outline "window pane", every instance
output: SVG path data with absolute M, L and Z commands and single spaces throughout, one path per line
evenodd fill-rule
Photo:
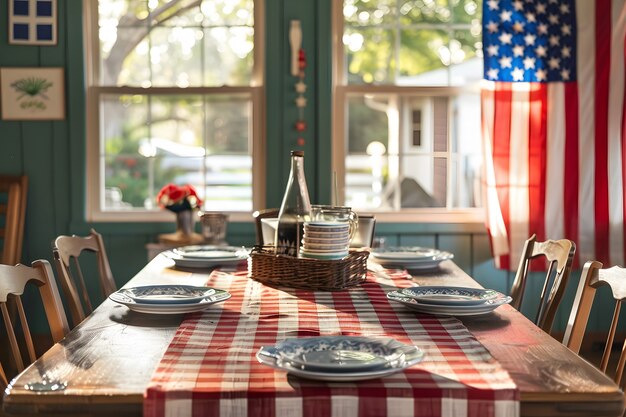
M 381 142 L 385 147 L 387 146 L 388 130 L 388 119 L 386 113 L 380 110 L 380 108 L 386 107 L 388 102 L 388 97 L 383 95 L 350 97 L 348 100 L 348 113 L 349 117 L 348 130 L 348 149 L 350 153 L 361 153 L 365 154 L 369 145 L 375 141 Z
M 392 94 L 352 94 L 348 101 L 348 136 L 345 183 L 346 187 L 346 204 L 361 210 L 381 210 L 423 207 L 474 207 L 480 203 L 477 193 L 480 169 L 480 131 L 479 98 L 477 94 L 466 94 L 448 97 L 438 97 Z
M 238 26 L 244 25 L 252 27 L 254 23 L 253 4 L 253 0 L 214 0 L 212 1 L 203 1 L 200 6 L 204 17 L 204 26 L 207 27 L 224 25 L 229 26 L 233 25 Z
M 205 61 L 203 73 L 204 77 L 204 85 L 209 86 L 232 85 L 249 85 L 251 81 L 253 62 L 253 40 L 254 32 L 252 28 L 246 27 L 233 27 L 229 28 L 216 28 L 204 30 L 204 51 Z
M 388 186 L 389 197 L 387 199 L 388 203 L 394 208 L 446 207 L 446 199 L 448 157 L 433 157 L 427 154 L 405 153 L 400 159 L 400 166 L 399 175 L 390 178 Z
M 482 17 L 482 9 L 480 0 L 452 0 L 451 5 L 453 17 L 453 21 L 456 23 L 472 23 L 473 25 L 476 20 L 480 24 Z
M 107 190 L 106 209 L 132 208 L 153 209 L 156 195 L 162 186 L 170 182 L 193 185 L 204 200 L 206 208 L 239 211 L 248 211 L 252 209 L 252 164 L 250 138 L 252 119 L 251 100 L 248 94 L 228 95 L 140 95 L 104 96 L 102 100 L 102 128 L 103 146 L 101 158 L 105 174 L 105 186 Z
M 431 0 L 427 1 L 421 0 L 412 0 L 408 1 L 401 1 L 400 11 L 401 19 L 401 23 L 405 25 L 424 23 L 437 23 L 448 22 L 452 20 L 452 12 L 450 8 L 448 0 Z
M 389 113 L 384 110 L 392 108 L 390 96 L 378 94 L 363 96 L 353 96 L 348 99 L 348 133 L 347 154 L 345 172 L 345 200 L 347 205 L 355 209 L 368 210 L 380 209 L 384 206 L 383 192 L 388 178 L 388 162 L 389 137 L 394 135 L 389 130 L 398 129 L 396 125 L 390 125 Z
M 454 32 L 454 37 L 451 41 L 450 48 L 451 63 L 449 67 L 450 69 L 450 85 L 457 86 L 464 86 L 476 84 L 482 79 L 483 69 L 482 42 L 482 35 L 480 31 L 469 30 L 465 31 L 458 30 Z
M 345 0 L 344 5 L 343 12 L 346 23 L 346 26 L 364 26 L 379 25 L 387 23 L 393 23 L 396 18 L 396 0 L 381 0 L 377 1 L 359 0 Z
M 356 30 L 346 30 L 343 39 L 346 50 L 347 65 L 349 82 L 351 84 L 373 83 L 380 84 L 388 84 L 393 83 L 395 76 L 394 72 L 396 64 L 395 53 L 395 36 L 394 31 L 374 28 Z
M 390 84 L 412 86 L 460 86 L 482 78 L 482 42 L 480 0 L 420 0 L 402 1 L 398 3 L 399 13 L 394 17 L 394 6 L 384 1 L 369 1 L 365 2 L 346 0 L 344 4 L 345 25 L 342 39 L 346 58 L 346 69 L 348 84 Z M 374 10 L 385 9 L 386 19 L 359 19 L 359 13 L 369 16 Z
M 400 61 L 400 76 L 398 80 L 398 84 L 403 85 L 448 85 L 448 75 L 447 64 L 449 64 L 448 52 L 449 50 L 449 36 L 444 30 L 411 30 L 401 32 Z
M 151 31 L 150 38 L 150 59 L 152 76 L 151 85 L 157 87 L 175 86 L 183 88 L 193 85 L 202 85 L 202 49 L 201 45 L 202 31 L 190 28 L 177 27 L 173 28 L 166 28 L 156 28 Z
M 253 0 L 207 0 L 200 2 L 189 0 L 163 0 L 135 1 L 127 0 L 107 1 L 101 0 L 99 4 L 100 16 L 99 23 L 101 79 L 101 85 L 112 86 L 167 87 L 250 85 L 253 63 Z
M 148 17 L 148 2 L 145 0 L 109 0 L 105 1 L 100 1 L 98 5 L 99 19 L 99 27 L 132 26 L 146 26 L 142 21 Z

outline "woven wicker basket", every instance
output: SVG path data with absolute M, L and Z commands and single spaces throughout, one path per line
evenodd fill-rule
M 324 260 L 305 258 L 298 258 L 285 255 L 276 255 L 273 247 L 266 247 L 256 246 L 251 252 L 248 261 L 248 277 L 268 285 L 306 289 L 331 291 L 339 290 L 358 285 L 365 280 L 367 271 L 367 259 L 369 255 L 369 250 L 351 250 L 348 256 L 338 260 Z

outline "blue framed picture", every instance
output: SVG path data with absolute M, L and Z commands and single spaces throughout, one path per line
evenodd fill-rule
M 35 45 L 55 45 L 57 42 L 57 0 L 8 0 L 9 6 L 9 17 L 8 21 L 9 33 L 9 44 Z

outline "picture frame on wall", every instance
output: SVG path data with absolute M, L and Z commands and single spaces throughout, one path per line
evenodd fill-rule
M 0 96 L 2 120 L 61 120 L 65 118 L 64 75 L 64 69 L 60 67 L 49 67 L 45 68 L 0 68 Z
M 57 45 L 57 0 L 8 0 L 9 6 L 8 20 L 9 38 L 9 44 L 30 45 Z

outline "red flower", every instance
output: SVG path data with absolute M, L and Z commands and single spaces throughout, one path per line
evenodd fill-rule
M 180 186 L 170 183 L 163 187 L 158 194 L 156 199 L 159 206 L 174 212 L 179 212 L 185 210 L 191 210 L 199 207 L 202 205 L 202 201 L 199 197 L 195 189 L 190 185 L 184 185 Z

